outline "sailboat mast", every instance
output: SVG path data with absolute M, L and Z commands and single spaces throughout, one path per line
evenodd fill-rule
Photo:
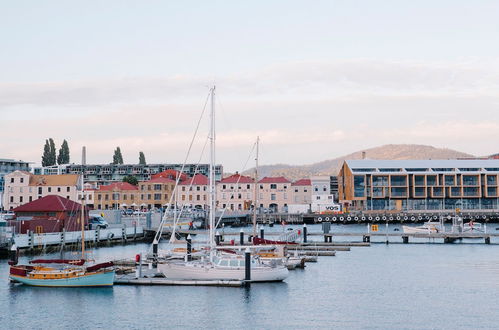
M 214 234 L 215 232 L 215 217 L 216 207 L 215 184 L 215 119 L 215 85 L 211 89 L 211 103 L 210 126 L 210 155 L 209 188 L 209 201 L 210 205 L 209 216 L 209 222 L 210 246 L 211 248 L 210 257 L 212 260 L 215 246 Z
M 84 185 L 84 181 L 83 176 L 84 178 L 83 171 L 83 166 L 82 164 L 81 184 L 82 203 L 81 204 L 81 249 L 82 259 L 85 259 L 85 229 L 84 218 L 85 220 L 84 214 L 85 204 Z
M 254 178 L 254 197 L 253 218 L 253 237 L 257 237 L 256 236 L 257 210 L 258 204 L 258 189 L 257 191 L 258 183 L 258 167 L 259 147 L 259 136 L 257 137 L 256 146 L 255 169 Z

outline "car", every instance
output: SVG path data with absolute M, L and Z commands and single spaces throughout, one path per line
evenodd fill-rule
M 109 225 L 107 221 L 103 218 L 100 216 L 91 216 L 89 219 L 89 229 L 97 229 L 99 228 L 104 229 L 108 227 Z

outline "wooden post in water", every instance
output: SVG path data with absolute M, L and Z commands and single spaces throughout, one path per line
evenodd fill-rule
M 263 239 L 264 239 L 264 228 L 262 224 L 262 227 L 260 229 L 260 238 Z
M 241 227 L 240 232 L 240 244 L 241 246 L 244 245 L 244 231 Z
M 305 223 L 303 226 L 303 243 L 307 243 L 307 227 Z

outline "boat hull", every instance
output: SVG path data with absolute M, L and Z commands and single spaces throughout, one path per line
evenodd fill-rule
M 27 285 L 31 286 L 50 287 L 99 287 L 112 286 L 114 282 L 115 272 L 113 269 L 113 271 L 101 272 L 83 275 L 75 277 L 70 278 L 54 279 L 35 279 L 23 276 L 20 276 L 11 274 L 9 277 L 11 281 L 18 282 Z
M 158 265 L 158 270 L 164 274 L 166 278 L 182 280 L 245 280 L 245 268 L 218 267 L 207 264 L 185 264 L 166 263 Z M 251 282 L 264 282 L 283 281 L 289 274 L 287 267 L 277 267 L 273 268 L 269 267 L 256 267 L 251 269 Z

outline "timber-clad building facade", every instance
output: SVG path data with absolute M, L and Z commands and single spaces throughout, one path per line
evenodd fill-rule
M 499 209 L 499 194 L 498 187 L 499 159 L 460 159 L 458 160 L 349 160 L 344 162 L 338 177 L 340 203 L 351 210 L 368 211 L 368 210 L 387 211 L 438 210 L 453 210 L 457 208 L 465 210 L 482 209 Z

